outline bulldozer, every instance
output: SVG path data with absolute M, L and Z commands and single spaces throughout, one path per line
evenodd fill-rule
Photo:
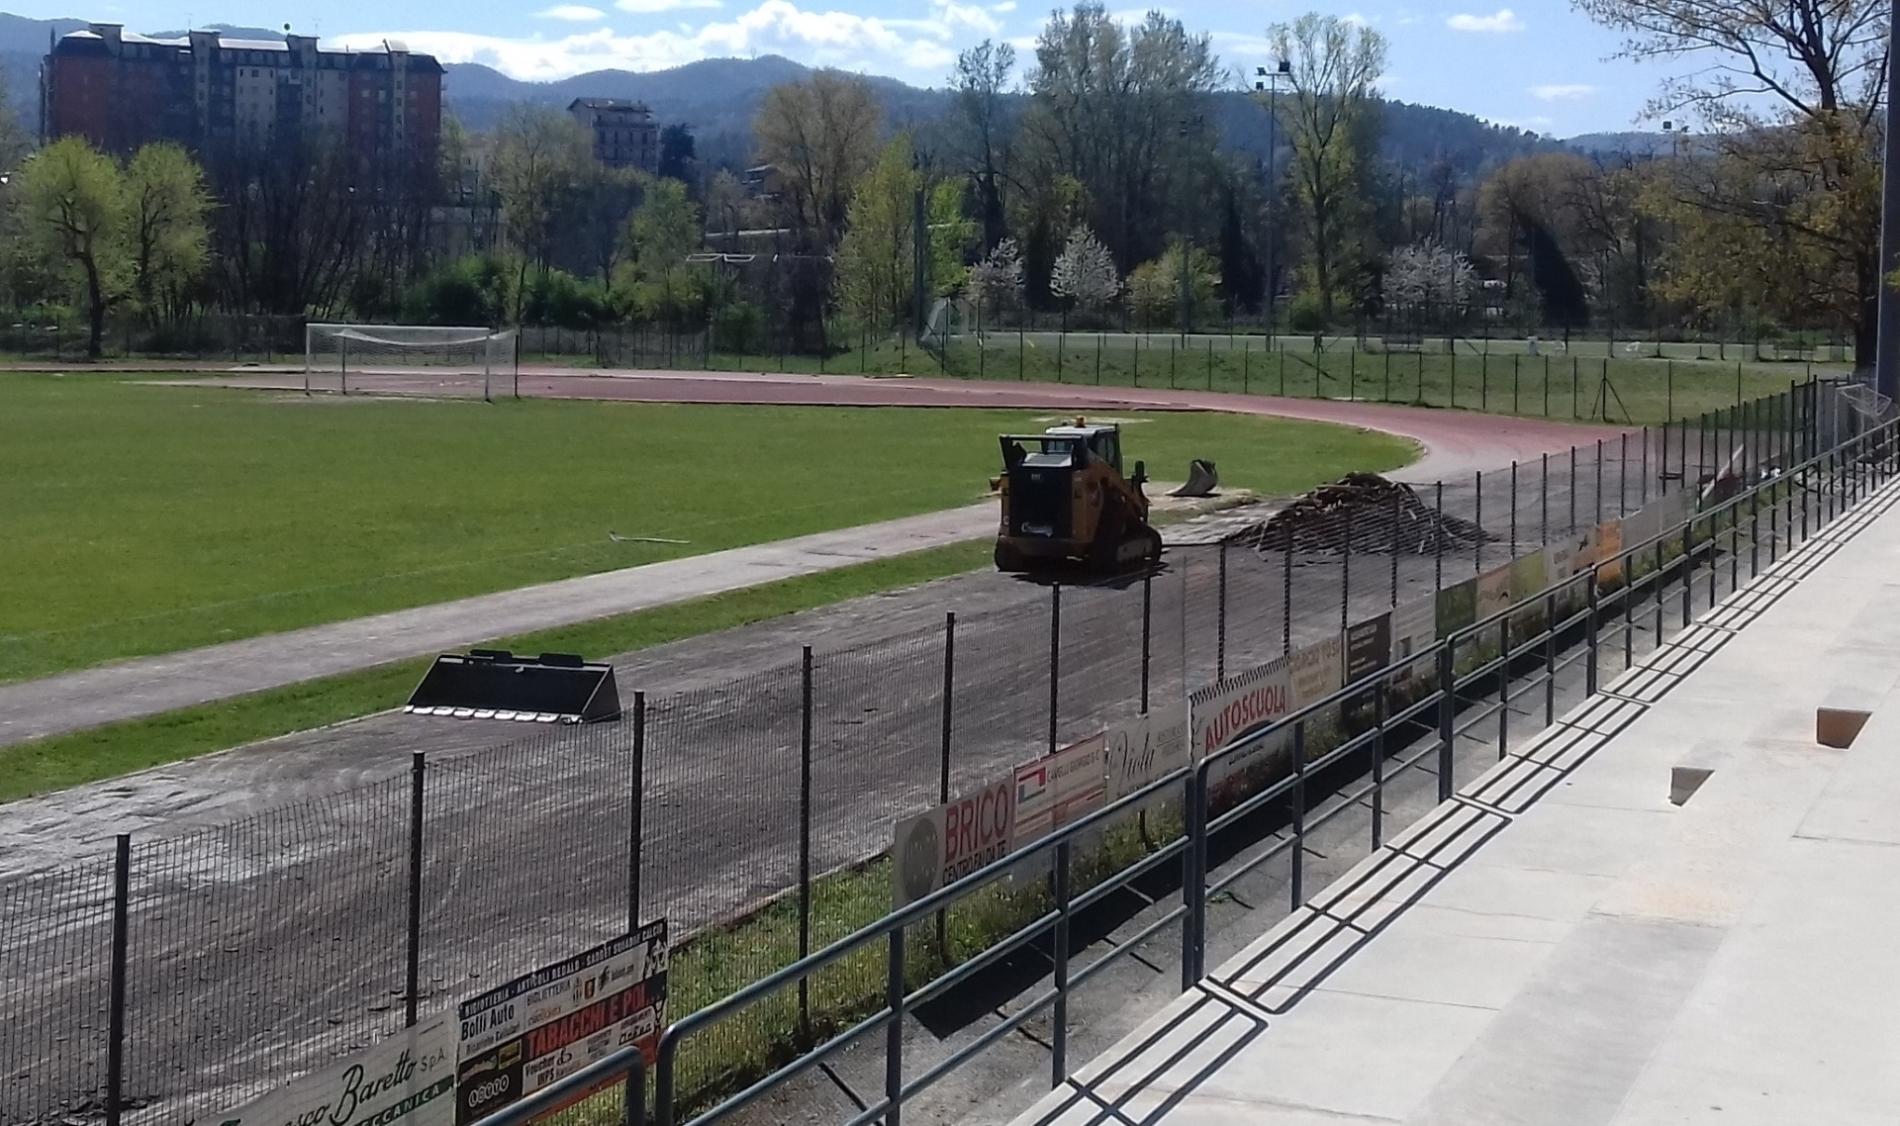
M 1136 461 L 1132 475 L 1124 476 L 1119 426 L 1090 424 L 1078 417 L 1073 425 L 1051 427 L 1038 435 L 1000 435 L 1004 472 L 992 482 L 1000 495 L 1001 521 L 993 558 L 999 571 L 1016 573 L 1081 564 L 1102 573 L 1158 562 L 1162 551 L 1162 537 L 1148 522 L 1150 504 L 1142 489 L 1147 479 L 1144 462 Z

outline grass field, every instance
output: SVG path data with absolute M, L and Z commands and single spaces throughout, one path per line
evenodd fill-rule
M 1041 424 L 1022 412 L 683 406 L 532 401 L 500 404 L 323 398 L 144 385 L 120 376 L 0 376 L 0 510 L 8 515 L 0 556 L 9 596 L 0 605 L 0 680 L 18 680 L 120 657 L 168 651 L 582 574 L 944 508 L 978 499 L 995 464 L 997 432 Z M 1273 493 L 1298 491 L 1354 468 L 1392 468 L 1413 456 L 1406 443 L 1380 434 L 1269 419 L 1163 413 L 1134 421 L 1125 447 L 1161 475 L 1182 473 L 1191 455 L 1219 459 L 1226 482 Z M 689 545 L 613 543 L 609 533 L 691 540 Z
M 1134 348 L 1130 338 L 1073 333 L 1058 343 L 1056 335 L 959 337 L 942 358 L 896 342 L 877 344 L 820 360 L 804 356 L 766 357 L 719 354 L 675 357 L 676 366 L 733 370 L 858 373 L 901 372 L 977 379 L 1193 389 L 1312 398 L 1349 398 L 1568 420 L 1655 424 L 1734 406 L 1738 401 L 1778 393 L 1817 370 L 1804 363 L 1732 362 L 1453 352 L 1367 352 L 1343 348 L 1315 353 L 1296 348 L 1267 351 L 1259 341 L 1202 338 L 1184 350 L 1164 335 Z M 638 365 L 643 358 L 630 356 L 616 362 Z

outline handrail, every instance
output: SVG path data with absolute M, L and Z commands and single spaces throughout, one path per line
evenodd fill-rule
M 1053 1006 L 1052 1077 L 1057 1083 L 1066 1075 L 1067 993 L 1175 920 L 1182 924 L 1182 988 L 1204 975 L 1208 896 L 1271 858 L 1290 851 L 1292 899 L 1301 902 L 1302 844 L 1310 831 L 1370 794 L 1376 846 L 1385 785 L 1436 753 L 1440 801 L 1454 793 L 1453 744 L 1460 734 L 1493 718 L 1504 741 L 1511 700 L 1542 687 L 1549 722 L 1558 671 L 1586 660 L 1585 692 L 1595 695 L 1604 626 L 1623 628 L 1627 649 L 1638 593 L 1655 608 L 1659 643 L 1666 585 L 1674 573 L 1682 584 L 1682 622 L 1688 625 L 1699 556 L 1706 555 L 1714 605 L 1718 521 L 1736 512 L 1730 532 L 1731 577 L 1738 587 L 1742 505 L 1752 506 L 1751 546 L 1758 539 L 1761 497 L 1772 496 L 1775 515 L 1786 506 L 1789 549 L 1810 537 L 1807 494 L 1797 538 L 1792 499 L 1818 469 L 1824 477 L 1845 473 L 1849 458 L 1878 451 L 1872 470 L 1881 482 L 1900 475 L 1900 420 L 1881 423 L 1742 486 L 1733 497 L 1692 509 L 1665 528 L 1437 639 L 1424 648 L 1230 740 L 1227 744 L 863 927 L 671 1024 L 659 1039 L 654 1097 L 660 1126 L 674 1123 L 677 1060 L 682 1041 L 875 943 L 886 943 L 888 979 L 884 1006 L 692 1118 L 695 1126 L 725 1117 L 872 1031 L 886 1031 L 886 1088 L 858 1118 L 899 1126 L 904 1102 L 1016 1027 Z M 907 1081 L 903 1072 L 903 1021 L 907 1011 L 1050 934 L 1056 986 L 1035 996 L 1008 1020 Z M 904 974 L 905 932 L 981 889 L 1052 856 L 1054 904 L 972 959 L 911 990 Z M 1068 928 L 1073 913 L 1168 865 L 1178 852 L 1181 867 L 1182 901 L 1072 976 L 1069 969 Z M 1077 840 L 1180 787 L 1185 828 L 1079 896 L 1070 894 L 1070 858 Z M 1291 834 L 1207 884 L 1212 834 L 1290 794 Z M 1211 817 L 1211 776 L 1220 763 L 1284 737 L 1293 760 L 1286 775 Z M 1373 781 L 1347 803 L 1308 805 L 1307 788 L 1314 774 L 1370 753 Z M 1310 726 L 1368 698 L 1376 704 L 1376 722 L 1308 758 Z M 1462 672 L 1455 665 L 1460 646 L 1486 642 L 1501 637 L 1501 652 Z M 1512 693 L 1513 667 L 1542 649 L 1543 657 L 1529 684 Z M 1459 726 L 1461 691 L 1502 680 L 1468 702 L 1476 717 Z M 1581 651 L 1556 659 L 1557 637 L 1582 629 Z M 1540 631 L 1521 634 L 1513 625 L 1529 609 L 1545 613 Z M 1598 579 L 1606 569 L 1620 569 L 1622 577 L 1607 605 Z M 1831 492 L 1826 512 L 1815 512 L 1817 530 L 1837 517 Z M 1424 690 L 1409 701 L 1392 690 L 1408 686 Z M 1656 565 L 1639 577 L 1634 568 L 1645 557 Z M 1853 498 L 1864 495 L 1856 465 Z M 1560 617 L 1558 610 L 1582 601 L 1581 609 Z M 1390 742 L 1395 732 L 1416 751 Z M 1665 561 L 1665 553 L 1679 545 L 1683 554 Z M 1750 578 L 1760 572 L 1751 550 Z M 1388 756 L 1399 771 L 1383 773 Z M 480 1126 L 514 1126 L 498 1119 Z
M 646 1062 L 643 1049 L 638 1045 L 623 1048 L 575 1073 L 474 1122 L 471 1126 L 526 1126 L 542 1116 L 562 1108 L 577 1098 L 583 1098 L 596 1089 L 601 1089 L 623 1078 L 626 1084 L 625 1119 L 627 1126 L 644 1126 L 646 1116 L 644 1075 Z

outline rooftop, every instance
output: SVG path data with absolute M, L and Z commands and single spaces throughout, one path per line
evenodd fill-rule
M 1654 1124 L 1886 1123 L 1900 1103 L 1900 944 L 1900 754 L 1900 588 L 1891 571 L 1900 550 L 1900 484 L 1892 484 L 1738 595 L 1381 848 L 1041 1101 L 1017 1126 L 1176 1123 Z M 1816 743 L 1816 707 L 1846 702 L 1872 717 L 1848 750 Z M 1673 768 L 1711 771 L 1682 805 L 1670 800 Z

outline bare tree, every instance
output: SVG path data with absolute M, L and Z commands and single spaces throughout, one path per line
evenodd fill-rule
M 754 124 L 760 159 L 776 167 L 786 187 L 792 216 L 810 248 L 823 248 L 834 244 L 843 231 L 852 194 L 877 157 L 882 116 L 870 87 L 860 78 L 823 70 L 804 82 L 781 84 L 768 91 Z

